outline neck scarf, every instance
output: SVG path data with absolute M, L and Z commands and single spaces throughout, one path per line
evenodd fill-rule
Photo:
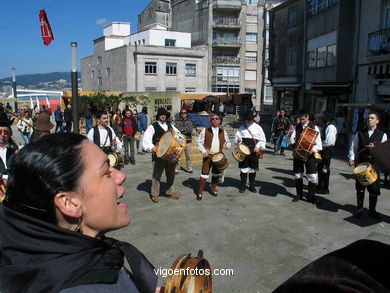
M 133 281 L 140 292 L 155 292 L 157 277 L 151 264 L 142 253 L 130 244 L 110 238 L 97 239 L 75 232 L 67 230 L 47 222 L 39 220 L 8 208 L 3 205 L 0 208 L 0 289 L 1 293 L 14 292 L 57 292 L 63 289 L 81 285 L 105 283 L 117 283 L 118 273 L 122 269 L 125 256 L 132 270 Z

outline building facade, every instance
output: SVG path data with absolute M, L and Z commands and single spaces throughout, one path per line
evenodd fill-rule
M 252 95 L 253 105 L 260 110 L 260 105 L 265 103 L 272 104 L 272 96 L 264 100 L 264 73 L 263 69 L 264 57 L 264 0 L 171 0 L 170 5 L 170 13 L 171 29 L 175 31 L 183 31 L 191 33 L 191 40 L 192 46 L 206 46 L 208 58 L 207 79 L 207 91 L 222 92 L 230 94 L 247 93 Z M 153 17 L 152 9 L 161 1 L 153 0 L 151 4 L 142 13 L 139 18 L 144 19 L 148 16 Z M 159 21 L 156 17 L 148 22 Z M 144 29 L 145 25 L 141 24 L 140 29 Z
M 149 30 L 130 35 L 130 23 L 110 23 L 104 27 L 104 35 L 94 41 L 94 55 L 81 59 L 81 71 L 83 86 L 83 90 L 98 91 L 152 92 L 185 92 L 206 91 L 207 79 L 207 51 L 203 46 L 196 49 L 190 48 L 190 34 L 170 31 L 160 26 L 155 26 Z

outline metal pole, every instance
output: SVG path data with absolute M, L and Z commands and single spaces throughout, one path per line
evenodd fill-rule
M 17 90 L 16 79 L 15 68 L 12 68 L 12 79 L 13 95 L 16 100 L 17 98 Z M 17 112 L 18 106 L 17 101 L 14 102 L 15 108 L 15 112 Z
M 71 76 L 72 98 L 72 106 L 73 126 L 73 130 L 75 133 L 79 133 L 79 123 L 78 102 L 78 84 L 77 63 L 77 42 L 71 42 L 72 65 L 71 72 Z

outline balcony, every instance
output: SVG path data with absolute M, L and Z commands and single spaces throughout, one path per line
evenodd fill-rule
M 216 9 L 237 10 L 241 10 L 242 4 L 240 0 L 213 0 L 213 8 Z
M 371 57 L 381 56 L 390 54 L 390 28 L 389 28 L 378 31 L 374 32 L 373 32 L 368 35 L 368 56 Z
M 230 56 L 217 56 L 213 58 L 213 63 L 216 64 L 238 64 L 240 63 L 240 59 L 236 57 Z
M 226 28 L 230 29 L 235 28 L 240 29 L 241 27 L 241 22 L 239 19 L 235 18 L 215 18 L 213 21 L 213 27 L 216 28 Z
M 213 41 L 213 46 L 216 47 L 240 47 L 240 42 L 239 38 L 235 37 L 221 37 L 219 38 L 214 38 Z

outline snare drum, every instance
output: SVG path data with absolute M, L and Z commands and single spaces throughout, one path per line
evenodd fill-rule
M 115 153 L 108 153 L 107 156 L 108 157 L 110 166 L 114 167 L 115 168 L 120 168 L 124 167 L 124 163 L 125 159 L 121 154 Z
M 164 159 L 173 162 L 177 162 L 184 151 L 186 146 L 186 137 L 179 133 L 177 133 L 173 130 L 164 133 L 161 138 L 158 144 L 158 149 L 156 154 L 158 158 Z
M 232 154 L 234 158 L 235 159 L 239 162 L 240 162 L 244 161 L 245 157 L 249 156 L 251 154 L 250 149 L 249 147 L 244 144 L 239 144 L 235 149 L 234 147 Z
M 229 162 L 228 162 L 226 157 L 225 156 L 222 152 L 218 152 L 220 153 L 216 153 L 212 158 L 212 161 L 216 166 L 221 171 L 225 169 L 229 166 Z
M 378 174 L 369 162 L 364 162 L 355 167 L 353 171 L 354 174 L 357 178 L 361 185 L 366 186 L 373 184 L 378 178 Z
M 313 129 L 312 128 L 306 127 L 302 132 L 297 143 L 295 148 L 293 152 L 294 157 L 303 161 L 306 162 L 311 153 L 312 149 L 315 144 L 317 137 L 320 133 Z

